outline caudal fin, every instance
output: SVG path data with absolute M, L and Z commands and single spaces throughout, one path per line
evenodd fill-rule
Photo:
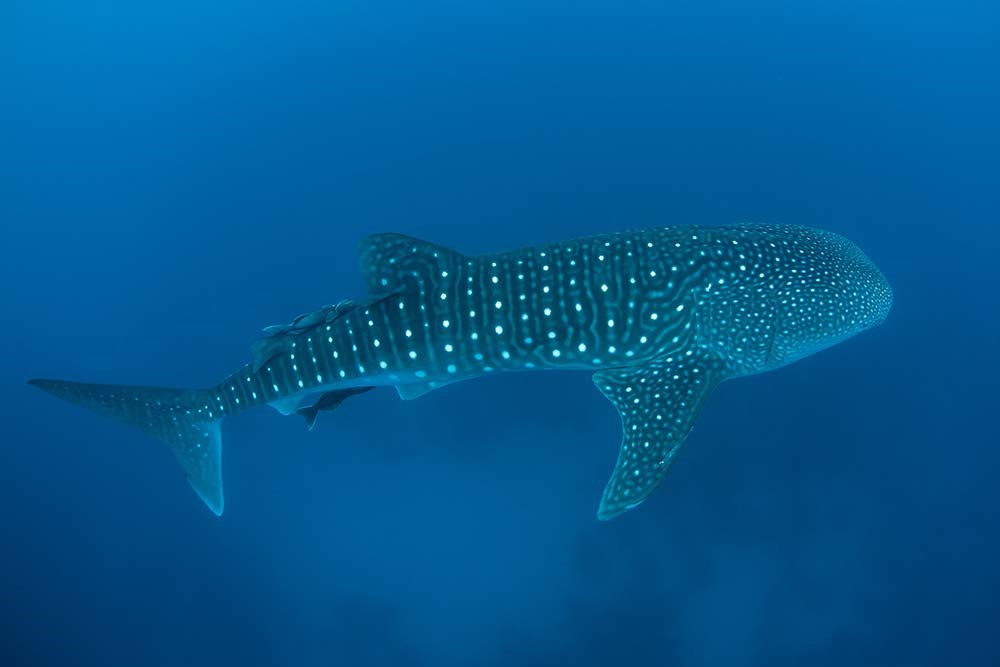
M 210 404 L 207 392 L 166 388 L 91 384 L 55 380 L 33 379 L 29 383 L 57 397 L 135 426 L 165 442 L 171 449 L 195 492 L 216 515 L 222 515 L 224 505 L 221 469 L 221 437 L 219 423 L 221 416 L 207 408 Z

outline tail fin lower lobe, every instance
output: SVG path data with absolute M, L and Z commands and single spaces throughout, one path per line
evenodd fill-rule
M 221 436 L 219 423 L 222 415 L 212 411 L 209 392 L 166 388 L 91 384 L 55 380 L 33 379 L 29 383 L 57 397 L 134 426 L 162 440 L 170 447 L 194 490 L 216 515 L 222 515 L 224 504 L 221 467 Z

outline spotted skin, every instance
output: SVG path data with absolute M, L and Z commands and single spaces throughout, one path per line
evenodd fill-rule
M 139 389 L 42 380 L 32 382 L 53 394 L 135 424 L 168 441 L 197 492 L 216 513 L 223 511 L 218 419 L 266 403 L 286 414 L 301 411 L 304 397 L 324 393 L 317 405 L 338 405 L 347 389 L 391 385 L 407 400 L 451 383 L 501 371 L 556 369 L 593 371 L 596 385 L 620 411 L 624 433 L 618 463 L 601 500 L 598 518 L 611 518 L 643 501 L 659 484 L 711 390 L 724 379 L 773 370 L 882 322 L 891 306 L 892 293 L 884 277 L 856 246 L 837 234 L 804 227 L 748 224 L 723 227 L 678 226 L 592 237 L 473 257 L 398 234 L 375 235 L 361 242 L 360 261 L 370 294 L 358 303 L 346 302 L 298 317 L 291 325 L 267 328 L 273 335 L 254 344 L 253 360 L 217 386 L 206 390 Z
M 598 513 L 599 519 L 609 519 L 638 505 L 656 488 L 678 451 L 704 401 L 714 386 L 723 378 L 721 365 L 715 360 L 698 357 L 693 354 L 660 358 L 639 366 L 602 370 L 594 374 L 594 382 L 619 411 L 622 419 L 623 439 L 616 468 L 604 491 Z

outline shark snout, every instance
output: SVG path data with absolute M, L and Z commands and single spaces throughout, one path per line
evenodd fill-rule
M 870 275 L 869 280 L 870 286 L 871 313 L 870 326 L 874 327 L 882 323 L 887 317 L 891 309 L 893 302 L 893 290 L 884 274 L 873 264 L 870 267 Z
M 888 281 L 883 274 L 879 271 L 880 285 L 880 292 L 881 306 L 879 312 L 879 323 L 885 320 L 892 307 L 893 301 L 893 291 Z

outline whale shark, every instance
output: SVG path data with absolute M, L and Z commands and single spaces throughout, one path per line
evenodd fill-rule
M 801 226 L 764 224 L 741 224 L 726 226 L 678 225 L 553 242 L 506 252 L 473 256 L 393 232 L 363 238 L 358 255 L 368 291 L 363 298 L 338 302 L 264 330 L 265 335 L 251 345 L 248 362 L 216 386 L 202 389 L 124 386 L 37 379 L 28 382 L 57 397 L 137 427 L 168 444 L 193 489 L 215 514 L 223 514 L 221 420 L 265 403 L 285 415 L 299 415 L 312 429 L 320 413 L 338 408 L 344 400 L 377 387 L 393 386 L 403 400 L 412 400 L 438 388 L 493 373 L 538 370 L 585 371 L 620 414 L 623 432 L 617 462 L 600 500 L 597 517 L 605 521 L 637 506 L 660 484 L 712 390 L 724 380 L 777 369 L 882 323 L 892 306 L 892 290 L 882 273 L 854 243 L 835 233 Z

